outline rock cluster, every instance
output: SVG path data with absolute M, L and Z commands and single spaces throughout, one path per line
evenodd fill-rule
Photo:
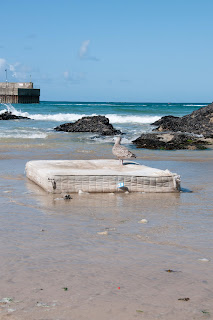
M 213 102 L 212 104 L 194 111 L 190 114 L 182 117 L 175 117 L 170 115 L 162 117 L 161 119 L 151 124 L 158 127 L 152 130 L 156 132 L 147 134 L 143 134 L 133 142 L 137 147 L 141 148 L 170 150 L 179 149 L 206 149 L 208 144 L 212 144 L 213 140 Z
M 167 116 L 163 117 L 159 120 L 151 124 L 159 127 L 153 130 L 161 131 L 184 132 L 194 133 L 195 134 L 202 135 L 206 138 L 213 138 L 213 103 L 211 104 L 194 111 L 190 114 L 182 117 Z
M 75 132 L 89 132 L 98 133 L 105 136 L 106 135 L 112 135 L 121 134 L 121 130 L 117 130 L 109 123 L 109 119 L 104 116 L 95 116 L 89 117 L 91 116 L 81 118 L 74 123 L 66 123 L 61 125 L 54 128 L 56 131 Z
M 1 114 L 0 115 L 0 120 L 9 120 L 24 119 L 30 119 L 30 118 L 19 116 L 14 115 L 10 112 L 5 112 Z
M 139 148 L 155 149 L 166 150 L 191 149 L 191 150 L 195 149 L 199 149 L 202 150 L 208 148 L 205 146 L 209 144 L 209 142 L 190 134 L 182 133 L 151 133 L 147 134 L 142 134 L 140 137 L 133 141 L 134 144 Z

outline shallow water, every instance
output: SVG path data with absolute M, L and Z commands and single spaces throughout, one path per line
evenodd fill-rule
M 213 212 L 212 205 L 213 151 L 163 151 L 138 149 L 129 142 L 142 131 L 151 131 L 151 126 L 147 121 L 167 114 L 184 115 L 202 106 L 195 104 L 164 104 L 60 103 L 49 102 L 38 105 L 16 105 L 15 113 L 29 116 L 35 120 L 2 121 L 0 131 L 0 260 L 1 279 L 0 294 L 0 319 L 25 320 L 52 320 L 147 319 L 181 320 L 213 318 L 213 280 L 212 272 L 213 250 L 212 246 Z M 75 120 L 84 113 L 109 114 L 114 125 L 127 133 L 122 140 L 137 156 L 137 162 L 161 169 L 168 169 L 181 175 L 183 193 L 177 194 L 81 194 L 73 194 L 71 200 L 64 200 L 62 196 L 48 194 L 25 177 L 25 165 L 28 160 L 50 159 L 112 159 L 113 138 L 109 137 L 102 138 L 92 134 L 87 134 L 54 132 L 53 128 L 61 122 Z M 187 301 L 177 300 L 181 298 L 191 298 Z M 145 218 L 147 223 L 138 223 Z M 165 272 L 172 269 L 177 272 Z
M 123 142 L 128 143 L 135 139 L 143 132 L 149 132 L 153 128 L 150 124 L 164 116 L 169 114 L 175 116 L 182 116 L 188 114 L 197 109 L 206 106 L 207 103 L 198 104 L 190 103 L 125 103 L 99 102 L 95 103 L 89 102 L 82 103 L 76 102 L 57 102 L 42 102 L 39 104 L 0 104 L 0 114 L 7 110 L 18 116 L 28 117 L 31 120 L 1 121 L 0 132 L 0 141 L 15 141 L 19 142 L 23 139 L 27 143 L 31 140 L 40 140 L 40 144 L 49 140 L 57 142 L 59 136 L 67 141 L 67 134 L 63 134 L 59 135 L 54 132 L 54 128 L 59 125 L 66 122 L 73 122 L 85 116 L 98 115 L 105 115 L 117 130 L 118 129 L 125 133 L 123 137 Z M 91 137 L 93 137 L 92 142 L 96 144 L 106 142 L 111 142 L 111 138 L 107 137 L 100 137 L 96 134 L 91 135 L 82 135 L 80 138 L 77 134 L 77 140 L 87 143 L 91 143 Z M 70 136 L 75 139 L 75 135 Z
M 146 165 L 162 169 L 168 169 L 181 175 L 183 192 L 179 194 L 81 194 L 73 194 L 71 200 L 64 200 L 58 195 L 48 194 L 25 177 L 24 170 L 26 162 L 33 159 L 84 159 L 111 158 L 112 142 L 96 143 L 86 143 L 82 136 L 63 134 L 45 143 L 39 140 L 1 141 L 0 194 L 1 218 L 0 229 L 1 276 L 0 300 L 8 296 L 12 301 L 0 303 L 0 319 L 50 319 L 55 320 L 84 319 L 169 319 L 203 319 L 212 317 L 213 280 L 212 273 L 213 250 L 212 245 L 213 212 L 212 207 L 213 151 L 152 151 L 137 149 L 130 146 L 138 156 L 137 161 Z M 141 219 L 148 219 L 146 224 L 138 223 Z M 190 301 L 181 301 L 180 298 L 190 298 Z M 178 272 L 165 272 L 170 269 Z

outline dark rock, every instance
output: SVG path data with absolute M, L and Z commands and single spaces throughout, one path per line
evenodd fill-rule
M 189 149 L 206 149 L 206 145 L 210 144 L 209 143 L 209 142 L 197 137 L 196 136 L 184 133 L 151 133 L 147 134 L 142 134 L 140 137 L 133 141 L 134 144 L 139 148 L 155 149 L 166 150 Z
M 160 131 L 185 132 L 192 133 L 200 135 L 202 135 L 206 138 L 213 138 L 213 103 L 211 104 L 194 111 L 190 114 L 182 117 L 167 116 L 163 117 L 159 120 L 151 124 L 158 126 L 155 130 L 154 128 L 153 131 Z
M 104 116 L 93 116 L 91 117 L 87 116 L 89 117 L 84 117 L 80 119 L 74 123 L 66 123 L 54 128 L 56 131 L 75 132 L 93 132 L 98 133 L 102 135 L 112 135 L 121 134 L 120 130 L 113 129 L 115 128 L 109 123 L 109 119 Z
M 169 128 L 165 131 L 172 131 L 172 128 L 177 125 L 179 119 L 181 118 L 177 117 L 174 117 L 176 116 L 168 115 L 170 116 L 165 116 L 151 124 L 152 125 L 159 126 L 163 126 Z M 158 130 L 158 128 L 156 129 L 152 129 L 154 130 Z
M 9 120 L 24 119 L 30 119 L 30 118 L 19 116 L 14 115 L 10 112 L 5 112 L 1 114 L 0 115 L 0 120 Z

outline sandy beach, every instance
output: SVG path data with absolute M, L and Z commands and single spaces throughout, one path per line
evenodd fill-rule
M 137 149 L 137 162 L 161 169 L 168 169 L 181 175 L 183 192 L 176 194 L 73 194 L 71 200 L 65 201 L 61 196 L 48 194 L 25 177 L 24 169 L 27 161 L 39 159 L 81 159 L 112 158 L 111 145 L 92 145 L 79 146 L 72 150 L 60 150 L 55 144 L 15 143 L 10 142 L 9 146 L 5 142 L 1 144 L 0 198 L 1 212 L 0 252 L 1 256 L 0 319 L 25 320 L 35 320 L 106 319 L 167 319 L 201 319 L 212 318 L 213 314 L 212 300 L 213 296 L 212 263 L 213 259 L 212 236 L 213 217 L 212 202 L 212 169 L 213 151 L 153 151 Z M 138 223 L 143 219 L 147 219 L 147 223 Z

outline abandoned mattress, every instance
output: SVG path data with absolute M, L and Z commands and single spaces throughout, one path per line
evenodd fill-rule
M 118 160 L 39 160 L 37 161 L 29 161 L 26 165 L 26 173 L 27 177 L 48 192 L 53 193 L 65 193 L 88 192 L 105 192 L 105 193 L 130 191 L 129 192 L 180 192 L 180 176 L 167 170 L 162 170 L 127 162 L 123 165 L 120 164 Z

